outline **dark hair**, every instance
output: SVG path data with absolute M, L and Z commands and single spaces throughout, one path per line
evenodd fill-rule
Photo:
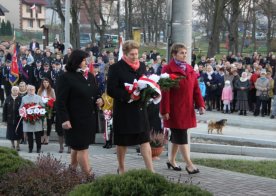
M 89 56 L 88 53 L 82 50 L 76 49 L 75 51 L 74 49 L 69 57 L 68 61 L 65 67 L 68 72 L 74 72 L 79 68 L 81 68 L 78 66 L 82 63 L 83 59 L 87 58 Z
M 41 82 L 40 88 L 38 90 L 37 94 L 41 96 L 43 91 L 46 90 L 47 92 L 47 96 L 53 96 L 51 94 L 52 92 L 51 83 L 49 79 L 48 78 L 44 78 Z M 46 89 L 43 84 L 44 81 L 47 81 L 49 84 L 48 88 Z

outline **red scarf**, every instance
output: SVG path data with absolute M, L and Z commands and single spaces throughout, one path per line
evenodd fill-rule
M 138 68 L 139 70 L 140 65 L 140 61 L 138 60 L 137 59 L 134 63 L 125 55 L 123 55 L 122 59 L 133 69 L 136 71 Z

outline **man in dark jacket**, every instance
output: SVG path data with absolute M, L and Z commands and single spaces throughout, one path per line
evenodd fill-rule
M 20 77 L 20 81 L 24 81 L 27 84 L 33 84 L 33 67 L 31 65 L 27 64 L 27 60 L 24 56 L 21 61 L 23 66 L 19 67 Z
M 37 39 L 32 39 L 32 42 L 30 42 L 29 47 L 29 48 L 31 51 L 33 55 L 35 51 L 37 48 L 40 48 L 39 43 L 35 40 Z
M 11 87 L 12 87 L 9 81 L 9 77 L 11 68 L 11 62 L 10 60 L 6 60 L 6 62 L 5 64 L 2 68 L 2 85 L 3 85 L 6 97 L 10 96 L 11 94 Z

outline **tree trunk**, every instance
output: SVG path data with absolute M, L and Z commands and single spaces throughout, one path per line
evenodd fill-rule
M 132 20 L 132 0 L 127 0 L 129 1 L 128 8 L 129 9 L 128 14 L 128 30 L 129 38 L 132 39 L 133 39 L 132 30 L 132 25 L 133 27 Z
M 83 3 L 84 3 L 84 7 L 85 7 L 88 14 L 88 18 L 90 23 L 91 39 L 93 43 L 96 43 L 95 34 L 96 34 L 95 29 L 94 21 L 95 11 L 95 6 L 94 8 L 93 3 L 92 1 L 94 0 L 90 0 L 88 5 L 88 1 L 86 0 L 84 0 Z
M 257 49 L 256 40 L 256 15 L 255 11 L 256 13 L 255 5 L 255 1 L 253 0 L 252 16 L 253 27 L 252 30 L 252 40 L 254 47 L 254 53 Z
M 229 40 L 230 51 L 234 54 L 236 54 L 238 51 L 238 19 L 240 14 L 240 10 L 239 5 L 240 0 L 234 0 L 231 2 L 232 8 L 232 12 L 230 22 Z
M 267 44 L 266 42 L 267 48 L 267 56 L 271 50 L 272 37 L 271 34 L 272 36 L 271 32 L 272 34 L 271 28 L 272 30 L 272 11 L 271 6 L 272 8 L 272 1 L 270 0 L 268 0 L 266 4 L 267 8 L 267 14 L 266 14 L 268 22 L 267 25 Z
M 118 0 L 117 5 L 117 18 L 118 30 L 117 31 L 118 39 L 119 41 L 120 35 L 120 0 Z M 119 48 L 119 44 L 120 44 L 118 40 L 118 46 Z
M 224 4 L 224 0 L 216 0 L 215 3 L 215 7 L 214 18 L 212 28 L 212 32 L 209 40 L 209 44 L 207 56 L 209 57 L 213 57 L 216 54 L 218 45 L 217 44 L 219 41 L 220 26 L 221 26 L 223 16 Z
M 249 2 L 249 4 L 247 12 L 246 18 L 244 22 L 244 28 L 243 35 L 241 43 L 241 47 L 240 51 L 241 55 L 243 52 L 244 44 L 246 36 L 246 33 L 248 29 L 249 19 L 249 17 L 251 10 L 250 11 L 251 0 Z
M 155 13 L 157 14 L 154 14 L 155 16 L 154 22 L 155 20 L 154 27 L 155 41 L 155 47 L 157 47 L 158 37 L 158 26 L 159 12 L 159 7 L 160 3 L 158 0 L 156 3 Z
M 61 39 L 64 40 L 65 40 L 65 17 L 63 13 L 62 8 L 61 1 L 59 0 L 55 0 L 54 3 L 54 4 L 56 8 L 56 12 L 57 12 L 59 17 L 61 21 Z
M 129 31 L 128 30 L 129 26 L 128 21 L 128 0 L 125 0 L 125 28 L 126 36 L 125 34 L 126 40 L 130 39 Z
M 80 48 L 80 34 L 78 18 L 79 12 L 79 2 L 75 1 L 72 1 L 71 11 L 72 23 L 70 32 L 72 33 L 70 35 L 71 41 L 73 48 Z

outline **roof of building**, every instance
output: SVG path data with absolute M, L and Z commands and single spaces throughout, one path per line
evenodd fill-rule
M 36 4 L 37 5 L 48 5 L 47 1 L 43 0 L 22 0 L 22 3 L 30 5 Z
M 0 8 L 1 12 L 6 13 L 4 12 L 9 12 L 9 10 L 8 10 L 0 4 Z

